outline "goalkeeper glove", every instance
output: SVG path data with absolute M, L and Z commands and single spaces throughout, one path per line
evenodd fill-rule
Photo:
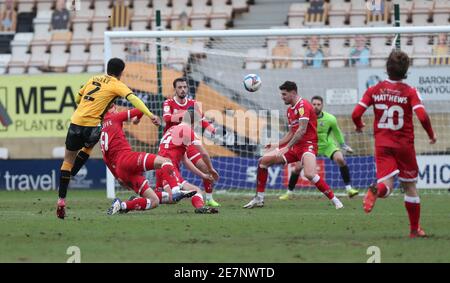
M 341 145 L 342 150 L 346 151 L 348 153 L 353 153 L 353 149 L 349 146 L 344 143 L 344 144 Z

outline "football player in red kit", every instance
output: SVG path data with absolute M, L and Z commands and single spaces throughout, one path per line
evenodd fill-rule
M 207 172 L 206 174 L 209 175 L 208 181 L 212 183 L 220 177 L 214 169 L 209 155 L 202 145 L 200 140 L 196 136 L 193 130 L 194 123 L 199 120 L 194 118 L 200 113 L 193 107 L 189 107 L 183 114 L 182 121 L 180 124 L 173 126 L 165 132 L 161 140 L 158 154 L 171 160 L 174 165 L 174 169 L 179 183 L 182 187 L 182 189 L 197 191 L 197 194 L 192 197 L 192 204 L 195 208 L 195 213 L 217 213 L 218 211 L 213 207 L 205 206 L 201 190 L 197 187 L 189 183 L 183 179 L 179 171 L 179 165 L 182 160 L 188 153 L 189 147 L 194 146 L 205 164 Z M 164 183 L 165 179 L 161 171 L 156 170 L 157 188 L 164 187 Z
M 428 135 L 430 144 L 436 143 L 436 136 L 432 128 L 431 123 L 417 90 L 401 81 L 406 78 L 410 62 L 408 55 L 401 51 L 393 51 L 388 58 L 386 65 L 387 73 L 389 78 L 368 89 L 359 103 L 353 111 L 352 118 L 356 126 L 356 131 L 360 133 L 365 125 L 361 118 L 366 109 L 373 105 L 374 117 L 375 155 L 377 184 L 371 185 L 363 200 L 363 206 L 366 213 L 371 212 L 378 197 L 384 198 L 389 195 L 394 186 L 394 177 L 398 175 L 399 180 L 405 191 L 404 200 L 410 223 L 410 238 L 427 236 L 419 225 L 420 213 L 420 200 L 416 188 L 416 184 L 418 176 L 418 168 L 414 144 L 413 112 L 415 112 L 418 118 Z
M 166 124 L 164 130 L 164 134 L 170 128 L 175 125 L 178 125 L 183 117 L 184 113 L 188 108 L 193 107 L 196 102 L 195 100 L 187 97 L 188 93 L 188 89 L 187 80 L 184 78 L 178 78 L 173 81 L 173 86 L 175 90 L 175 96 L 171 99 L 167 99 L 163 104 L 163 118 Z M 196 167 L 204 173 L 208 174 L 207 166 L 201 157 L 200 153 L 194 145 L 192 145 L 187 148 L 187 156 Z M 205 191 L 206 201 L 206 205 L 212 207 L 218 207 L 221 205 L 214 200 L 212 195 L 213 189 L 213 183 L 208 179 L 203 179 L 203 183 Z M 214 134 L 216 130 L 202 115 L 201 120 L 202 128 Z
M 103 121 L 100 142 L 104 162 L 121 185 L 133 191 L 141 197 L 128 201 L 123 202 L 117 198 L 113 201 L 111 208 L 107 211 L 110 215 L 115 214 L 120 211 L 139 210 L 145 210 L 157 207 L 164 198 L 162 192 L 155 193 L 150 187 L 147 179 L 143 176 L 143 172 L 160 168 L 160 171 L 171 188 L 175 191 L 179 190 L 174 168 L 172 162 L 168 159 L 157 155 L 144 152 L 134 152 L 128 142 L 122 128 L 123 122 L 141 118 L 143 113 L 137 109 L 120 112 L 119 113 L 113 103 L 105 116 Z M 155 115 L 151 122 L 159 126 L 159 118 Z M 192 196 L 192 193 L 178 195 L 177 200 L 185 196 Z M 166 200 L 167 202 L 171 202 L 171 198 Z
M 287 115 L 290 131 L 276 144 L 270 144 L 265 147 L 269 150 L 259 161 L 257 171 L 257 191 L 256 196 L 243 208 L 264 207 L 264 196 L 265 188 L 268 176 L 268 167 L 277 164 L 287 164 L 300 161 L 303 167 L 305 177 L 317 187 L 334 204 L 336 209 L 341 209 L 343 205 L 326 183 L 317 173 L 316 164 L 317 144 L 318 140 L 317 133 L 317 117 L 313 108 L 309 101 L 299 96 L 297 92 L 297 86 L 295 82 L 285 81 L 279 88 L 281 92 L 281 97 L 285 104 L 289 106 L 287 110 Z

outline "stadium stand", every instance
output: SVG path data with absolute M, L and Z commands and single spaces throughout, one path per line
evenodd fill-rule
M 58 4 L 53 0 L 21 0 L 13 3 L 17 14 L 17 36 L 2 34 L 0 38 L 0 54 L 11 54 L 10 58 L 4 56 L 2 70 L 7 73 L 38 73 L 46 71 L 93 72 L 102 71 L 103 50 L 102 46 L 103 32 L 119 25 L 120 29 L 143 30 L 156 29 L 155 10 L 161 10 L 163 28 L 180 29 L 222 29 L 232 26 L 233 19 L 237 14 L 250 11 L 248 1 L 240 0 L 231 1 L 227 0 L 143 0 L 113 1 L 109 0 L 81 1 L 80 12 L 71 11 L 70 32 L 59 34 L 50 33 L 52 17 Z M 286 28 L 321 26 L 341 27 L 346 26 L 383 26 L 392 24 L 392 1 L 385 1 L 383 13 L 372 12 L 368 10 L 366 1 L 352 0 L 312 0 L 308 2 L 296 2 L 291 4 L 287 15 Z M 448 0 L 408 0 L 401 4 L 401 25 L 444 25 L 449 23 L 450 8 Z M 342 37 L 320 38 L 325 54 L 334 58 L 327 61 L 327 67 L 341 67 L 350 64 L 337 57 L 349 55 L 352 38 Z M 421 58 L 432 55 L 432 48 L 437 39 L 423 36 L 406 38 L 407 44 L 402 46 L 413 52 L 413 63 L 419 65 L 427 64 L 427 60 Z M 248 51 L 249 57 L 245 65 L 248 69 L 272 68 L 272 62 L 266 62 L 262 57 L 273 54 L 275 39 L 267 38 L 265 45 Z M 370 66 L 379 66 L 381 60 L 376 59 L 386 55 L 385 47 L 391 43 L 391 38 L 370 35 L 367 39 L 367 46 L 371 51 Z M 288 46 L 292 51 L 292 62 L 286 65 L 290 68 L 301 68 L 306 66 L 299 58 L 307 54 L 307 38 L 289 38 Z M 189 53 L 180 49 L 167 52 L 167 64 L 181 69 L 189 57 Z M 192 49 L 201 51 L 208 42 L 194 40 Z M 187 24 L 180 28 L 180 15 L 187 16 Z M 119 46 L 121 54 L 125 54 L 125 46 Z M 0 1 L 3 11 L 7 1 Z M 28 39 L 31 31 L 32 39 Z
M 0 74 L 32 74 L 45 72 L 94 73 L 102 72 L 104 67 L 103 48 L 103 32 L 114 27 L 110 23 L 114 17 L 113 8 L 116 1 L 108 0 L 90 0 L 80 1 L 79 11 L 70 11 L 71 16 L 68 30 L 58 33 L 51 31 L 52 16 L 57 5 L 55 0 L 16 0 L 14 5 L 17 16 L 16 32 L 0 33 Z M 244 13 L 254 13 L 253 8 L 267 1 L 223 0 L 127 0 L 123 4 L 130 16 L 125 22 L 124 29 L 137 30 L 157 30 L 155 12 L 158 8 L 162 13 L 162 28 L 176 30 L 222 29 L 231 28 Z M 392 1 L 386 1 L 385 10 L 381 15 L 368 12 L 365 0 L 330 0 L 328 1 L 282 1 L 291 4 L 285 16 L 285 25 L 281 28 L 383 26 L 390 26 L 392 22 Z M 297 69 L 306 68 L 305 59 L 310 39 L 306 37 L 290 37 L 287 42 L 286 51 L 277 53 L 277 42 L 285 40 L 277 37 L 267 37 L 262 43 L 240 51 L 248 55 L 243 66 L 246 70 L 279 69 Z M 401 6 L 401 25 L 449 25 L 450 16 L 449 0 L 404 0 Z M 412 55 L 414 66 L 423 66 L 432 64 L 449 65 L 448 43 L 440 43 L 438 36 L 420 35 L 408 38 L 402 38 L 402 48 Z M 215 43 L 208 39 L 203 40 L 193 39 L 189 41 L 168 41 L 162 51 L 164 68 L 184 72 L 186 65 L 192 59 L 205 59 L 205 49 L 213 47 Z M 356 39 L 348 36 L 329 36 L 318 38 L 319 44 L 324 55 L 323 68 L 341 68 L 354 65 L 349 61 L 349 56 L 356 45 Z M 114 54 L 129 61 L 154 62 L 156 58 L 155 43 L 147 40 L 145 43 L 141 41 L 113 44 Z M 384 66 L 386 56 L 390 49 L 392 38 L 379 36 L 367 36 L 365 47 L 370 51 L 369 66 Z M 212 86 L 202 83 L 197 88 L 196 94 L 198 99 L 211 101 L 206 107 L 214 108 L 220 105 L 228 105 L 230 109 L 236 108 L 233 100 L 214 90 Z M 233 156 L 233 152 L 220 147 L 211 150 L 214 155 Z M 152 131 L 152 136 L 144 139 L 136 137 L 143 142 L 153 143 L 157 141 L 157 134 Z M 284 64 L 268 59 L 272 56 L 291 57 L 289 61 L 282 60 Z M 53 147 L 49 147 L 45 152 L 43 148 L 39 153 L 49 157 L 53 156 L 51 151 Z M 187 25 L 180 25 L 182 14 L 187 17 Z M 4 9 L 5 1 L 0 0 L 0 11 Z M 435 61 L 431 61 L 435 52 L 438 57 Z M 248 133 L 238 133 L 243 136 L 253 136 Z M 442 46 L 439 52 L 435 51 L 438 45 Z M 10 149 L 10 156 L 17 153 Z M 153 90 L 147 93 L 157 93 Z M 58 140 L 55 145 L 61 144 Z

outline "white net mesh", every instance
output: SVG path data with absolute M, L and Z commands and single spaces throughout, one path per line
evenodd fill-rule
M 187 77 L 191 97 L 202 103 L 202 109 L 206 117 L 218 130 L 215 138 L 205 134 L 205 144 L 221 177 L 215 185 L 216 190 L 238 191 L 243 190 L 253 193 L 256 185 L 256 164 L 263 151 L 263 145 L 270 141 L 275 142 L 287 131 L 286 108 L 279 95 L 278 86 L 287 80 L 296 81 L 301 96 L 307 99 L 317 95 L 324 98 L 324 110 L 336 116 L 347 144 L 354 149 L 354 153 L 345 155 L 350 170 L 353 187 L 364 188 L 375 180 L 375 166 L 373 157 L 372 110 L 367 111 L 364 117 L 367 128 L 363 134 L 355 133 L 350 114 L 368 86 L 386 78 L 384 64 L 393 44 L 394 35 L 385 34 L 340 36 L 270 36 L 270 29 L 265 37 L 239 37 L 165 38 L 161 40 L 162 70 L 162 96 L 173 97 L 172 81 L 178 77 Z M 450 136 L 449 132 L 450 116 L 450 78 L 449 55 L 434 53 L 439 43 L 439 34 L 401 35 L 401 48 L 413 58 L 407 82 L 419 89 L 439 140 L 437 144 L 430 146 L 425 132 L 415 118 L 416 149 L 420 168 L 418 188 L 434 188 L 434 192 L 450 188 Z M 123 79 L 147 104 L 152 111 L 161 115 L 163 97 L 158 95 L 157 72 L 157 38 L 135 38 L 125 37 L 112 39 L 112 57 L 120 57 L 125 59 L 127 66 Z M 158 130 L 145 118 L 140 125 L 126 127 L 130 143 L 136 151 L 157 152 Z M 344 187 L 338 166 L 328 158 L 321 156 L 318 163 L 320 173 L 335 190 Z M 275 166 L 269 170 L 268 189 L 283 189 L 287 186 L 289 170 L 286 166 Z M 254 93 L 246 92 L 241 81 L 249 73 L 257 73 L 263 82 L 260 90 Z M 202 187 L 201 180 L 183 168 L 182 174 L 189 181 Z M 299 180 L 298 186 L 306 188 L 310 187 L 308 182 Z M 149 175 L 150 182 L 154 183 L 153 175 Z

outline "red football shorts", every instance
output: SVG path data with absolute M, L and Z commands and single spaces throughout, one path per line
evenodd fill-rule
M 202 159 L 202 157 L 200 153 L 197 148 L 193 145 L 189 145 L 186 150 L 186 154 L 189 160 L 191 160 L 192 163 L 195 164 L 201 159 Z
M 304 154 L 313 154 L 315 157 L 317 154 L 317 144 L 313 143 L 304 143 L 301 145 L 296 145 L 292 147 L 289 151 L 285 153 L 283 157 L 284 157 L 286 164 L 288 164 L 299 161 L 302 161 Z
M 166 183 L 163 177 L 162 171 L 159 169 L 157 170 L 156 171 L 156 183 L 155 187 L 158 189 L 162 189 L 163 188 L 165 183 Z M 175 175 L 177 179 L 178 184 L 181 185 L 182 185 L 188 181 L 185 181 L 181 175 L 180 171 L 179 171 L 178 167 L 174 166 Z
M 143 175 L 144 171 L 154 170 L 154 161 L 157 155 L 143 152 L 128 152 L 123 154 L 118 158 L 117 163 L 116 170 L 115 168 L 116 177 L 121 185 L 124 186 L 140 195 L 141 195 L 149 188 L 148 181 Z
M 379 183 L 389 178 L 398 174 L 399 176 L 399 180 L 403 182 L 416 182 L 418 177 L 418 167 L 414 145 L 399 148 L 383 147 L 376 147 L 375 152 L 376 172 L 377 182 Z

